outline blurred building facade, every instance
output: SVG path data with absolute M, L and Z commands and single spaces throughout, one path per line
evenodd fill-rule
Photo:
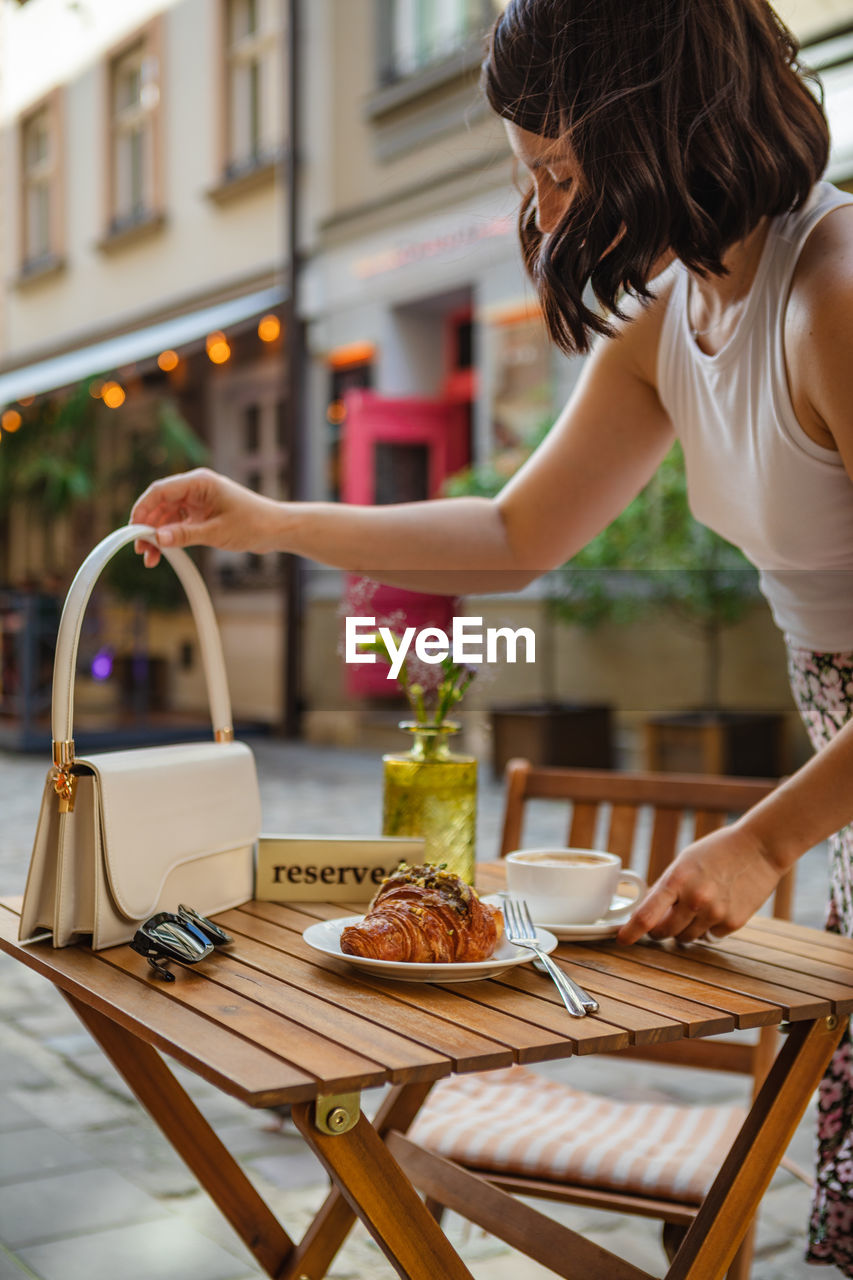
M 298 475 L 288 451 L 288 377 L 280 328 L 289 276 L 284 184 L 287 10 L 282 0 L 0 0 L 0 142 L 3 291 L 0 301 L 0 409 L 25 414 L 28 401 L 98 374 L 118 385 L 136 414 L 167 393 L 208 446 L 211 464 L 270 496 L 389 501 L 435 496 L 447 474 L 468 462 L 492 459 L 509 472 L 527 441 L 551 418 L 573 386 L 580 366 L 551 349 L 515 241 L 518 189 L 502 126 L 490 114 L 477 88 L 483 36 L 502 0 L 301 0 L 300 9 L 299 264 L 295 309 L 305 334 Z M 223 630 L 237 715 L 276 723 L 281 717 L 283 627 L 278 559 L 217 555 L 204 560 Z M 337 643 L 343 577 L 305 567 L 301 688 L 313 733 L 345 734 L 341 710 L 353 725 L 365 691 L 348 685 Z M 830 176 L 841 183 L 853 179 L 853 0 L 780 0 L 779 11 L 806 43 L 824 81 L 835 142 Z M 151 637 L 172 672 L 173 699 L 184 707 L 204 702 L 188 625 L 158 620 Z M 576 682 L 597 697 L 625 659 L 623 638 L 608 646 L 574 637 L 562 660 Z M 41 532 L 21 509 L 7 524 L 0 577 L 8 583 L 39 573 Z M 665 689 L 638 669 L 625 699 L 641 708 L 676 699 L 673 671 L 690 681 L 690 658 L 679 651 L 668 666 Z M 766 678 L 750 673 L 739 696 L 773 702 L 784 696 L 784 671 Z M 512 691 L 530 695 L 536 676 L 514 670 Z
M 387 501 L 433 496 L 441 482 L 436 431 L 456 432 L 454 458 L 493 459 L 498 472 L 515 466 L 525 443 L 560 409 L 577 377 L 581 362 L 565 358 L 548 344 L 532 286 L 522 270 L 516 235 L 518 184 L 501 123 L 491 116 L 477 87 L 482 45 L 477 32 L 493 19 L 501 1 L 419 4 L 414 0 L 335 0 L 310 7 L 314 49 L 326 49 L 326 58 L 309 57 L 314 89 L 306 116 L 306 191 L 310 193 L 308 261 L 299 300 L 308 335 L 310 378 L 307 476 L 312 496 Z M 669 709 L 698 702 L 695 641 L 664 620 L 629 629 L 603 626 L 592 637 L 575 627 L 557 629 L 554 683 L 543 688 L 541 662 L 536 669 L 506 668 L 470 695 L 485 702 L 565 696 L 618 701 L 638 722 L 654 708 Z M 782 0 L 778 10 L 807 46 L 805 58 L 821 72 L 834 139 L 830 178 L 843 184 L 853 179 L 853 2 L 849 0 Z M 726 705 L 790 709 L 781 643 L 766 613 L 726 635 Z M 336 664 L 331 619 L 320 621 L 342 592 L 315 569 L 304 681 L 309 705 L 320 712 L 347 703 L 339 684 L 328 679 Z M 533 625 L 544 639 L 541 599 L 533 592 L 510 606 L 506 599 L 468 601 L 469 608 L 498 622 Z M 433 435 L 414 415 L 433 413 Z M 389 414 L 400 424 L 396 437 L 384 425 Z
M 0 401 L 23 418 L 20 434 L 27 432 L 31 397 L 59 396 L 95 376 L 100 454 L 109 452 L 111 429 L 126 436 L 149 427 L 157 405 L 168 399 L 206 445 L 211 463 L 273 497 L 283 496 L 288 486 L 282 324 L 285 228 L 281 161 L 284 145 L 284 6 L 277 0 L 92 0 L 4 0 L 0 12 L 0 154 L 3 174 L 0 323 Z M 261 640 L 272 657 L 265 691 L 248 678 L 258 617 L 275 642 L 277 564 L 270 560 L 240 571 L 240 591 L 233 588 L 234 567 L 225 556 L 210 564 L 226 645 L 232 655 L 234 694 L 243 715 L 267 717 L 281 699 L 279 663 L 268 633 Z M 37 582 L 45 570 L 44 523 L 27 503 L 12 505 L 0 554 L 0 580 L 8 585 Z M 152 640 L 173 669 L 177 702 L 204 701 L 191 633 L 166 637 Z M 107 531 L 101 522 L 127 519 L 132 481 L 109 513 L 96 503 L 89 545 Z M 67 580 L 75 564 L 49 566 Z M 0 433 L 16 427 L 15 416 L 0 422 Z

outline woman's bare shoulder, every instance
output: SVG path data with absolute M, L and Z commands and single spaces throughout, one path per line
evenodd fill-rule
M 797 263 L 785 317 L 785 344 L 792 398 L 801 423 L 808 432 L 810 422 L 816 423 L 821 435 L 815 435 L 820 441 L 827 432 L 841 450 L 849 455 L 848 470 L 853 466 L 853 421 L 849 413 L 850 398 L 853 393 L 853 368 L 850 361 L 850 351 L 853 344 L 853 204 L 840 206 L 824 216 L 810 234 Z
M 825 309 L 828 297 L 838 301 L 850 294 L 853 283 L 853 201 L 837 207 L 824 215 L 808 236 L 799 258 L 792 283 L 791 302 L 812 310 Z

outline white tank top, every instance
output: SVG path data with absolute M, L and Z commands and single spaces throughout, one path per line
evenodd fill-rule
M 747 302 L 733 335 L 716 355 L 708 356 L 698 348 L 688 323 L 688 273 L 680 262 L 674 269 L 674 282 L 662 328 L 658 358 L 658 392 L 684 450 L 689 504 L 694 517 L 739 547 L 760 571 L 760 583 L 776 622 L 791 644 L 823 652 L 853 651 L 853 487 L 838 452 L 814 443 L 798 424 L 789 394 L 783 343 L 784 316 L 795 267 L 806 238 L 824 215 L 853 198 L 827 183 L 818 183 L 802 210 L 773 218 Z

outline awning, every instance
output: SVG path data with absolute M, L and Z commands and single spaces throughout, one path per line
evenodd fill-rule
M 202 338 L 211 331 L 227 329 L 255 315 L 261 315 L 284 302 L 284 292 L 279 286 L 216 304 L 16 369 L 0 375 L 0 405 L 8 405 L 22 398 L 66 387 L 95 374 L 111 372 L 140 361 L 154 357 L 164 350 L 177 349 Z

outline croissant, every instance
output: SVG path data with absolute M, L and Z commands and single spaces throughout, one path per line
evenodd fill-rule
M 418 963 L 446 963 L 481 961 L 491 956 L 503 933 L 503 917 L 498 909 L 481 902 L 474 889 L 453 873 L 432 865 L 409 867 L 403 865 L 383 882 L 371 902 L 365 916 L 359 924 L 346 927 L 341 934 L 340 945 L 343 953 L 372 959 Z

